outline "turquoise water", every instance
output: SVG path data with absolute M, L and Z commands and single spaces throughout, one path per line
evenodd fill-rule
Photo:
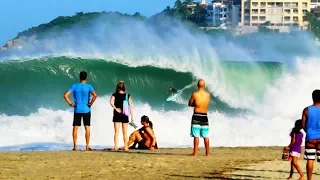
M 0 105 L 0 113 L 11 115 L 27 115 L 34 112 L 39 108 L 64 109 L 66 106 L 62 98 L 63 93 L 74 83 L 78 82 L 78 73 L 83 70 L 88 72 L 88 83 L 92 84 L 100 96 L 110 95 L 114 92 L 116 83 L 120 80 L 124 80 L 129 93 L 131 93 L 135 101 L 142 103 L 148 103 L 154 108 L 176 109 L 177 110 L 186 107 L 186 104 L 174 103 L 164 104 L 167 97 L 168 88 L 172 86 L 182 91 L 179 97 L 187 101 L 192 91 L 194 91 L 197 79 L 190 72 L 178 72 L 171 69 L 165 69 L 149 66 L 131 67 L 99 59 L 88 59 L 64 57 L 44 57 L 39 59 L 34 59 L 26 61 L 10 61 L 0 63 L 1 72 L 0 73 L 1 93 L 6 95 L 2 98 Z M 236 62 L 229 62 L 227 61 L 222 63 L 223 78 L 225 82 L 240 91 L 248 92 L 257 96 L 263 94 L 266 85 L 270 84 L 282 73 L 282 65 L 279 63 L 272 63 L 264 62 L 258 63 Z M 216 104 L 210 108 L 216 110 L 230 113 L 237 110 L 229 106 L 227 102 L 223 102 L 212 92 L 213 100 Z

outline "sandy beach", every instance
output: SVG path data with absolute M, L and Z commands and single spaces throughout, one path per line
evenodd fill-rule
M 282 179 L 288 176 L 288 161 L 281 161 L 281 151 L 282 147 L 257 147 L 253 148 L 212 148 L 210 157 L 204 156 L 204 149 L 200 149 L 201 154 L 197 157 L 190 157 L 187 155 L 193 151 L 190 149 L 160 149 L 154 152 L 132 150 L 129 152 L 114 152 L 107 150 L 97 150 L 89 152 L 81 151 L 40 151 L 18 152 L 0 152 L 0 178 L 3 179 L 278 179 Z M 301 160 L 300 165 L 305 171 L 305 161 Z M 320 170 L 319 166 L 316 164 L 315 171 Z M 296 173 L 294 177 L 299 177 Z M 315 174 L 315 176 L 320 176 L 320 174 Z

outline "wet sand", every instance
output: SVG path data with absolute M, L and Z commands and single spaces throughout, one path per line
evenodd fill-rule
M 274 165 L 271 163 L 267 167 L 262 166 L 257 168 L 265 168 L 271 166 L 273 171 L 284 171 L 289 169 L 282 164 L 289 163 L 281 161 L 281 151 L 282 147 L 265 147 L 243 148 L 212 148 L 211 153 L 209 157 L 204 156 L 205 153 L 203 148 L 200 149 L 200 153 L 198 157 L 192 157 L 188 156 L 192 151 L 192 149 L 159 149 L 154 152 L 133 150 L 126 152 L 121 151 L 117 152 L 106 150 L 97 150 L 88 152 L 84 151 L 43 151 L 21 152 L 0 152 L 0 178 L 3 179 L 242 179 L 257 179 L 251 177 L 256 174 L 262 177 L 261 173 L 249 170 L 256 168 L 254 164 L 260 165 L 268 161 L 275 161 L 282 165 Z M 300 164 L 304 167 L 304 161 Z

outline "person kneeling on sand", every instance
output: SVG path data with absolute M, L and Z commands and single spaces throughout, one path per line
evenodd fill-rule
M 141 117 L 141 123 L 143 126 L 143 127 L 135 131 L 130 135 L 129 140 L 127 146 L 128 144 L 129 149 L 144 149 L 142 150 L 148 149 L 152 151 L 155 149 L 158 149 L 155 135 L 153 131 L 153 125 L 151 121 L 150 122 L 149 117 L 144 115 L 144 116 Z M 134 147 L 137 145 L 135 144 L 138 144 L 138 148 Z M 131 147 L 129 146 L 133 143 L 134 143 Z

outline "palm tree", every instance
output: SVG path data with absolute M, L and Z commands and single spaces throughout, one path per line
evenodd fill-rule
M 314 15 L 312 13 L 308 12 L 307 12 L 303 18 L 305 18 L 303 20 L 308 22 L 308 30 L 311 31 L 312 31 L 312 24 L 314 20 Z
M 181 0 L 176 0 L 175 2 L 174 9 L 178 10 L 181 9 L 182 5 L 182 4 Z

